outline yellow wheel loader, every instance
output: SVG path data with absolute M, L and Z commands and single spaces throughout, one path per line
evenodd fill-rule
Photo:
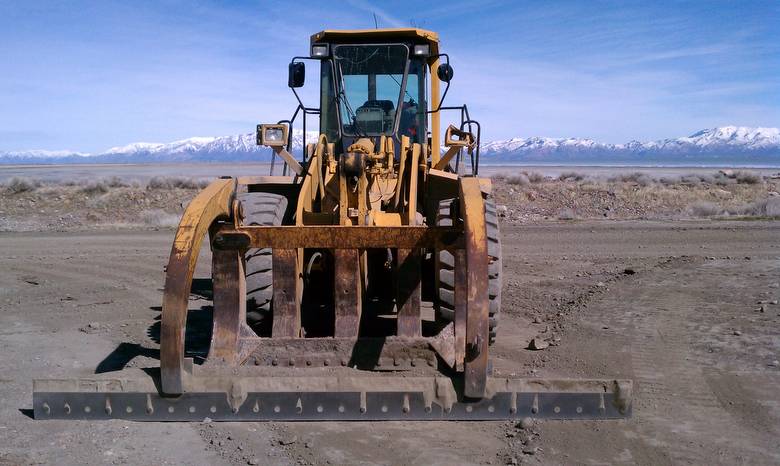
M 605 419 L 630 417 L 632 383 L 627 380 L 550 380 L 493 376 L 489 355 L 500 317 L 502 264 L 499 227 L 489 179 L 478 177 L 480 128 L 465 106 L 442 106 L 454 74 L 447 55 L 440 52 L 437 33 L 419 29 L 328 30 L 312 35 L 309 56 L 294 58 L 289 65 L 288 83 L 299 103 L 291 119 L 257 126 L 257 143 L 273 150 L 270 175 L 218 179 L 198 194 L 187 207 L 176 232 L 167 268 L 162 309 L 159 371 L 125 369 L 83 380 L 34 380 L 33 402 L 35 419 L 125 419 L 147 421 L 327 420 L 482 420 L 527 417 L 569 419 Z M 213 302 L 209 347 L 195 352 L 187 342 L 189 302 L 197 258 L 203 245 L 210 247 Z M 306 80 L 306 63 L 319 65 L 319 107 L 305 107 L 297 92 Z M 293 125 L 302 123 L 304 142 L 308 115 L 319 115 L 319 136 L 305 144 L 299 157 L 293 156 Z M 441 115 L 448 110 L 460 119 L 441 133 Z

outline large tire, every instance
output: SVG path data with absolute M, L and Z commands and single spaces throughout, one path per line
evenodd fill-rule
M 269 332 L 272 319 L 272 250 L 268 248 L 248 249 L 245 255 L 245 266 L 247 302 L 246 307 L 248 324 L 253 327 L 259 326 L 268 327 Z M 248 193 L 240 193 L 237 197 L 242 204 L 244 213 L 244 225 L 277 226 L 282 225 L 288 202 L 287 198 L 278 194 L 259 192 L 250 192 Z
M 489 289 L 489 341 L 491 345 L 495 342 L 496 338 L 501 305 L 502 271 L 502 256 L 498 218 L 495 203 L 490 199 L 486 199 L 485 203 L 489 261 L 488 275 Z M 450 252 L 444 250 L 436 252 L 436 278 L 437 308 L 438 314 L 443 320 L 454 321 L 455 310 L 454 287 L 454 256 Z M 436 224 L 440 226 L 452 226 L 459 210 L 459 199 L 445 199 L 439 203 L 436 220 Z

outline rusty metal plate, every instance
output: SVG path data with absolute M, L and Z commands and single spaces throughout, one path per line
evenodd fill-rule
M 219 249 L 231 249 L 262 248 L 266 247 L 287 249 L 300 248 L 364 249 L 393 247 L 410 249 L 419 248 L 430 248 L 445 249 L 462 247 L 460 239 L 462 231 L 457 227 L 394 226 L 351 226 L 329 225 L 327 226 L 245 226 L 235 230 L 223 231 L 216 235 L 213 245 Z
M 405 371 L 424 367 L 437 368 L 438 361 L 436 356 L 439 352 L 445 360 L 451 351 L 447 343 L 452 332 L 446 331 L 436 337 L 424 338 L 381 337 L 369 338 L 283 338 L 251 339 L 252 348 L 243 364 L 249 366 L 314 367 L 325 367 L 346 366 L 363 370 L 390 371 Z
M 175 398 L 160 397 L 157 393 L 95 392 L 36 392 L 32 401 L 35 420 L 56 419 L 87 420 L 120 419 L 138 421 L 202 421 L 206 418 L 216 421 L 318 421 L 333 420 L 356 421 L 398 420 L 505 420 L 529 417 L 544 419 L 618 419 L 632 417 L 631 405 L 621 412 L 618 408 L 615 395 L 611 393 L 498 392 L 492 398 L 471 402 L 455 402 L 448 410 L 436 403 L 427 403 L 423 392 L 378 391 L 374 392 L 250 392 L 242 403 L 233 409 L 225 393 L 187 393 Z

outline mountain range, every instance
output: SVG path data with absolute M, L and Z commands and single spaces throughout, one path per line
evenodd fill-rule
M 539 137 L 517 138 L 481 143 L 481 162 L 491 164 L 585 164 L 667 165 L 753 165 L 780 166 L 780 129 L 776 128 L 725 126 L 701 130 L 689 136 L 646 142 L 633 141 L 623 144 L 607 144 L 584 138 L 549 138 Z M 0 164 L 134 163 L 221 162 L 259 162 L 270 161 L 271 149 L 256 146 L 254 133 L 220 137 L 197 137 L 166 143 L 134 143 L 93 154 L 71 151 L 48 151 L 38 150 L 7 152 L 0 151 Z M 299 151 L 303 144 L 302 130 L 293 132 L 293 152 Z M 308 132 L 306 142 L 315 142 L 317 135 Z

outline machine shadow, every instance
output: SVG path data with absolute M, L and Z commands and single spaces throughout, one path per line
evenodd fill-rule
M 188 311 L 185 335 L 185 357 L 192 357 L 196 364 L 202 364 L 208 354 L 211 339 L 213 307 L 209 304 Z M 122 342 L 96 366 L 95 373 L 98 374 L 119 371 L 125 368 L 137 357 L 151 358 L 160 361 L 160 348 L 151 348 L 138 343 Z M 146 334 L 153 343 L 159 344 L 161 340 L 161 314 L 154 317 L 154 323 L 147 328 Z M 156 306 L 149 308 L 160 313 L 161 307 Z
M 98 364 L 95 370 L 96 374 L 118 371 L 123 369 L 134 359 L 140 356 L 147 357 L 159 360 L 159 349 L 146 348 L 139 344 L 122 342 Z

